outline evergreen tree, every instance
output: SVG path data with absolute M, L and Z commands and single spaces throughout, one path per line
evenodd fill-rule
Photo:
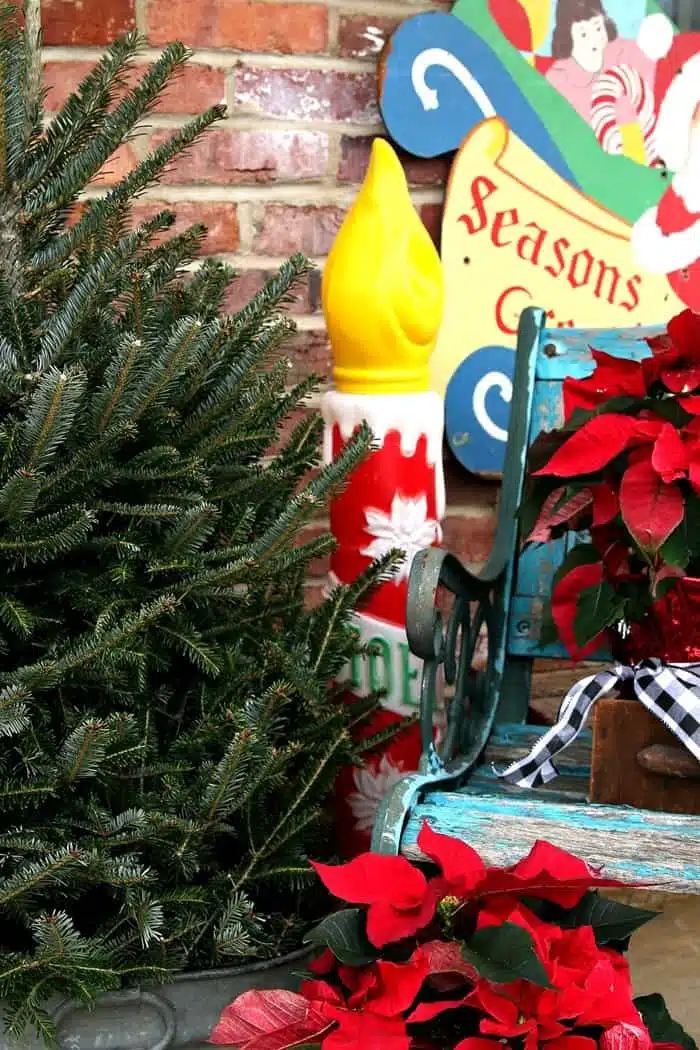
M 299 943 L 301 930 L 326 903 L 309 898 L 307 856 L 332 854 L 326 801 L 338 769 L 354 756 L 349 730 L 371 709 L 371 701 L 346 706 L 330 683 L 356 649 L 349 612 L 365 589 L 390 571 L 390 557 L 350 588 L 339 588 L 315 611 L 305 611 L 303 583 L 310 560 L 330 550 L 330 535 L 297 546 L 297 536 L 368 449 L 372 437 L 362 428 L 336 463 L 318 472 L 321 420 L 311 414 L 283 441 L 280 426 L 315 386 L 313 378 L 287 390 L 288 363 L 280 353 L 293 327 L 283 313 L 308 265 L 294 256 L 238 314 L 228 317 L 222 305 L 234 271 L 212 260 L 193 268 L 204 235 L 201 226 L 162 239 L 175 217 L 167 210 L 134 227 L 130 207 L 176 157 L 223 115 L 218 106 L 191 121 L 104 195 L 83 201 L 84 188 L 148 112 L 188 55 L 181 44 L 170 45 L 130 90 L 126 75 L 140 45 L 134 34 L 115 43 L 45 128 L 35 40 L 18 29 L 11 6 L 0 18 L 0 1002 L 13 1032 L 30 1022 L 51 1039 L 52 1027 L 43 1005 L 53 993 L 84 1000 L 128 982 L 164 979 L 172 972 L 269 958 Z

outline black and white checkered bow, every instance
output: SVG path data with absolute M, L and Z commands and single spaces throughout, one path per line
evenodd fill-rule
M 620 683 L 632 680 L 637 699 L 674 734 L 679 741 L 700 761 L 700 664 L 664 664 L 660 659 L 648 659 L 634 666 L 615 664 L 612 668 L 584 678 L 570 689 L 561 705 L 557 723 L 541 737 L 528 756 L 514 763 L 497 775 L 520 787 L 535 787 L 548 783 L 558 775 L 554 762 L 555 757 L 576 739 L 596 701 Z

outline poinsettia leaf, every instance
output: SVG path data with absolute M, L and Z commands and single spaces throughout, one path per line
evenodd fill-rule
M 624 604 L 613 588 L 605 579 L 600 582 L 583 588 L 579 591 L 574 618 L 574 632 L 577 644 L 582 647 L 607 628 L 620 621 L 624 614 Z
M 684 521 L 686 528 L 688 547 L 691 559 L 700 556 L 700 497 L 693 491 L 687 493 L 684 517 Z
M 556 451 L 563 446 L 570 436 L 571 432 L 564 427 L 550 431 L 541 431 L 530 445 L 527 455 L 527 473 L 532 478 L 548 462 Z M 536 479 L 538 484 L 544 482 L 543 478 Z
M 434 940 L 422 944 L 418 950 L 419 956 L 425 960 L 430 976 L 438 974 L 455 974 L 472 981 L 474 977 L 474 967 L 470 965 L 462 954 L 460 943 L 456 941 Z
M 537 519 L 533 528 L 527 537 L 527 542 L 539 544 L 550 542 L 552 530 L 560 526 L 569 524 L 580 516 L 593 501 L 593 493 L 589 487 L 561 486 L 552 492 L 542 505 Z
M 690 557 L 690 548 L 687 515 L 659 548 L 659 553 L 664 563 L 680 570 L 686 570 Z
M 467 944 L 463 946 L 462 953 L 467 962 L 473 965 L 481 976 L 495 983 L 507 984 L 520 979 L 527 980 L 540 987 L 552 988 L 545 969 L 536 953 L 534 941 L 529 932 L 516 924 L 507 922 L 497 926 L 488 926 L 476 931 Z
M 601 555 L 592 543 L 584 542 L 580 542 L 570 549 L 553 576 L 553 586 L 573 569 L 583 565 L 596 564 L 601 562 Z
M 610 523 L 619 513 L 619 492 L 608 482 L 603 482 L 593 487 L 592 527 L 601 527 Z
M 588 892 L 575 907 L 564 914 L 558 923 L 565 928 L 574 928 L 582 926 L 592 926 L 598 946 L 627 940 L 636 930 L 656 917 L 659 913 L 654 911 L 638 908 L 603 897 L 594 892 Z
M 680 1024 L 671 1018 L 662 995 L 658 993 L 635 998 L 634 1004 L 639 1011 L 648 1029 L 653 1043 L 674 1044 L 681 1047 L 685 1050 L 698 1050 L 697 1043 L 683 1028 Z
M 686 411 L 684 407 L 683 400 L 669 397 L 649 399 L 648 406 L 654 413 L 671 423 L 676 429 L 680 430 L 688 418 L 688 414 L 693 414 Z
M 565 421 L 564 425 L 559 429 L 564 433 L 573 433 L 591 419 L 602 414 L 618 413 L 631 416 L 637 414 L 647 407 L 647 399 L 624 395 L 618 395 L 598 404 L 591 408 L 577 407 Z
M 569 437 L 568 441 L 555 452 L 549 461 L 538 473 L 560 477 L 573 477 L 592 474 L 606 466 L 622 452 L 636 433 L 637 420 L 630 416 L 606 413 L 592 418 Z
M 552 590 L 551 603 L 552 614 L 559 637 L 573 660 L 580 660 L 593 653 L 603 640 L 600 632 L 595 630 L 597 624 L 596 617 L 598 610 L 585 607 L 582 614 L 579 610 L 579 604 L 582 593 L 590 590 L 594 595 L 603 583 L 603 567 L 599 562 L 580 565 L 572 569 L 564 576 L 557 580 Z
M 372 963 L 379 957 L 379 953 L 368 940 L 366 932 L 366 912 L 359 908 L 348 908 L 328 915 L 304 937 L 305 943 L 329 948 L 340 963 L 353 966 L 363 966 Z
M 673 483 L 665 483 L 656 472 L 649 460 L 643 460 L 628 467 L 622 478 L 620 489 L 620 502 L 623 519 L 632 537 L 642 550 L 656 552 L 682 521 L 684 513 L 684 497 L 679 487 Z
M 683 578 L 685 574 L 684 570 L 678 567 L 669 565 L 662 565 L 659 569 L 652 574 L 651 583 L 651 592 L 654 600 L 661 598 L 670 590 L 674 587 L 679 579 Z
M 209 1042 L 216 1045 L 234 1046 L 242 1050 L 284 1050 L 289 1047 L 303 1045 L 313 1045 L 312 1040 L 330 1027 L 331 1022 L 316 1009 L 313 1004 L 299 994 L 285 990 L 264 990 L 254 989 L 243 993 L 224 1009 L 218 1022 L 211 1034 Z

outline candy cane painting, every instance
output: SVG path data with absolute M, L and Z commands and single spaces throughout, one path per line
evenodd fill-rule
M 669 46 L 675 29 L 664 13 L 657 12 L 642 17 L 634 40 L 620 34 L 615 21 L 601 0 L 556 0 L 551 45 L 552 64 L 545 74 L 547 79 L 592 127 L 601 146 L 606 152 L 624 153 L 641 163 L 657 160 L 653 144 L 655 117 L 653 98 L 655 64 Z
M 674 24 L 655 0 L 456 0 L 451 15 L 426 12 L 405 21 L 388 41 L 380 63 L 380 105 L 390 136 L 408 151 L 425 158 L 454 152 L 442 225 L 441 253 L 445 276 L 445 314 L 431 365 L 431 387 L 446 398 L 446 436 L 454 454 L 468 470 L 492 475 L 500 473 L 507 429 L 512 352 L 518 314 L 533 302 L 548 309 L 551 327 L 627 327 L 660 323 L 685 305 L 700 312 L 700 36 Z

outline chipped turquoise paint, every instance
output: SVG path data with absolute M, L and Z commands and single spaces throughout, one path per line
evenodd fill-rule
M 387 794 L 378 812 L 372 848 L 383 853 L 413 852 L 421 820 L 428 819 L 440 831 L 466 839 L 492 863 L 511 863 L 527 852 L 536 838 L 546 838 L 585 857 L 624 881 L 643 881 L 675 891 L 696 891 L 700 882 L 700 818 L 588 804 L 583 797 L 589 769 L 583 736 L 575 759 L 561 758 L 562 786 L 521 793 L 498 781 L 488 759 L 489 753 L 504 765 L 545 730 L 525 725 L 532 658 L 566 656 L 561 647 L 538 645 L 543 602 L 550 592 L 552 577 L 573 539 L 519 554 L 516 512 L 522 496 L 528 447 L 540 431 L 557 426 L 562 420 L 562 382 L 567 375 L 583 378 L 595 369 L 591 346 L 618 357 L 640 360 L 650 353 L 644 338 L 659 332 L 660 328 L 605 331 L 544 331 L 544 311 L 530 308 L 523 313 L 519 330 L 510 421 L 497 529 L 492 556 L 482 574 L 473 574 L 444 550 L 424 550 L 414 559 L 409 584 L 407 631 L 412 651 L 425 662 L 420 700 L 424 750 L 419 773 L 401 778 Z M 455 695 L 450 704 L 448 738 L 438 751 L 433 744 L 431 730 L 438 674 L 442 666 L 452 667 Z M 456 638 L 462 636 L 462 655 L 471 653 L 479 617 L 484 617 L 490 633 L 487 671 L 470 678 L 456 649 Z M 443 624 L 436 599 L 441 586 L 458 598 L 449 624 Z
M 536 839 L 545 837 L 557 845 L 574 849 L 605 864 L 606 873 L 627 882 L 644 882 L 678 891 L 697 892 L 700 882 L 700 818 L 642 811 L 624 807 L 593 806 L 539 799 L 534 792 L 517 796 L 500 793 L 443 792 L 428 796 L 411 811 L 403 836 L 402 850 L 415 853 L 417 836 L 423 821 L 427 819 L 436 831 L 460 837 L 483 855 L 488 863 L 513 863 L 528 850 Z M 611 840 L 606 849 L 599 840 L 604 836 Z M 593 835 L 593 852 L 585 845 Z

